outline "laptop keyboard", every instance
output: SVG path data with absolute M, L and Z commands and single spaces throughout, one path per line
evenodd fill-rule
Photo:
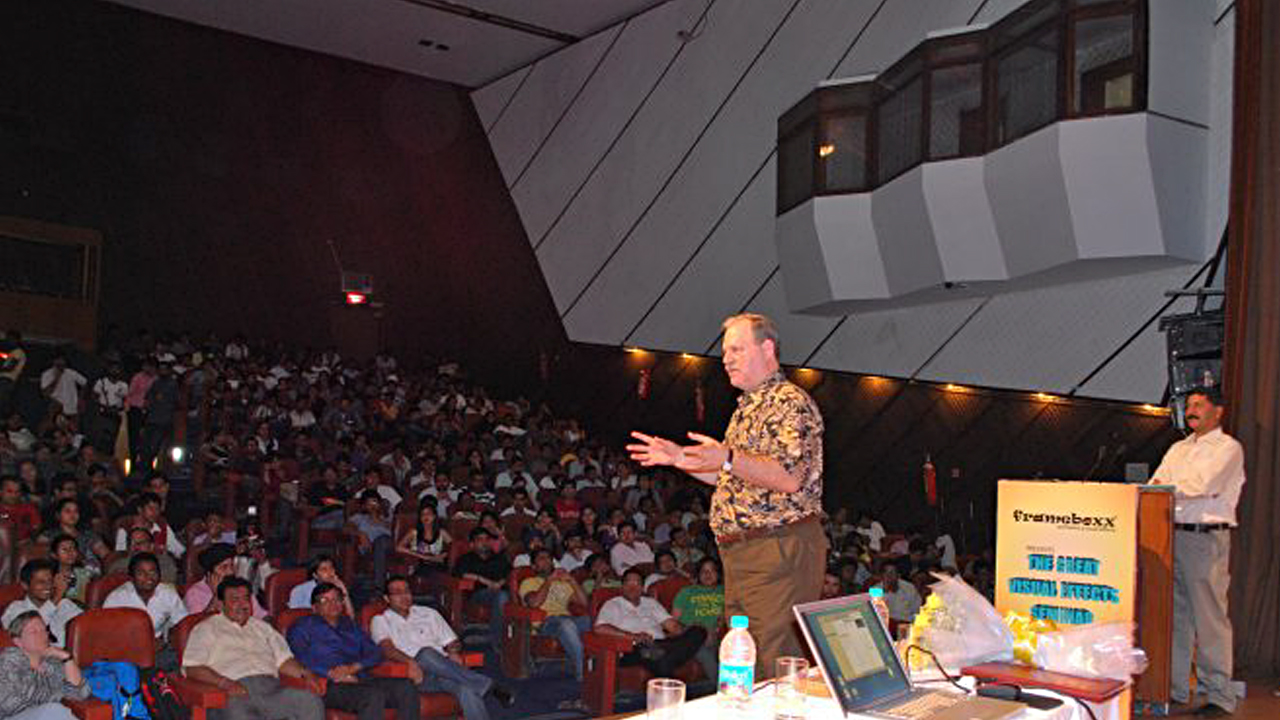
M 899 704 L 877 709 L 877 714 L 910 720 L 921 718 L 926 718 L 940 710 L 950 707 L 965 698 L 961 695 L 952 693 L 928 692 L 908 698 Z

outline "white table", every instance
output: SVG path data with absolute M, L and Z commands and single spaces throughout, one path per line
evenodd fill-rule
M 1016 720 L 1093 720 L 1077 700 L 1046 690 L 1033 690 L 1037 694 L 1053 697 L 1063 701 L 1061 705 L 1051 710 L 1039 710 L 1028 707 L 1021 715 L 1015 716 Z M 871 720 L 879 720 L 865 715 L 844 715 L 834 698 L 809 696 L 807 700 L 807 720 L 843 720 L 847 718 L 867 718 Z M 751 699 L 748 716 L 749 720 L 773 720 L 773 687 L 768 683 L 762 683 Z M 718 698 L 714 695 L 687 702 L 684 709 L 684 720 L 712 720 L 718 717 Z M 1095 720 L 1120 720 L 1126 716 L 1122 712 L 1122 703 L 1128 696 L 1127 691 L 1104 703 L 1090 703 Z M 930 689 L 959 691 L 945 682 L 927 682 L 921 686 Z M 973 678 L 963 678 L 960 682 L 971 689 L 974 684 Z M 925 676 L 916 682 L 933 679 Z

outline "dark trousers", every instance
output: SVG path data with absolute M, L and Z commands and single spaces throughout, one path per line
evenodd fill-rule
M 411 681 L 405 678 L 368 678 L 355 683 L 338 683 L 330 681 L 323 699 L 325 707 L 354 713 L 358 720 L 382 720 L 384 708 L 395 709 L 397 720 L 419 720 L 420 708 L 420 696 Z
M 706 629 L 700 626 L 691 626 L 679 635 L 654 641 L 651 646 L 642 646 L 623 655 L 619 660 L 621 665 L 642 665 L 652 674 L 659 677 L 673 677 L 676 670 L 689 660 L 693 658 L 706 639 L 707 635 Z

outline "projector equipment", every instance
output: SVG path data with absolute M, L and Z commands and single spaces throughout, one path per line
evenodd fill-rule
M 365 295 L 371 295 L 374 289 L 373 276 L 371 273 L 364 273 L 344 270 L 341 274 L 342 284 L 342 293 L 355 293 Z
M 1172 400 L 1172 420 L 1179 429 L 1185 430 L 1185 407 L 1187 394 L 1196 388 L 1220 387 L 1222 382 L 1222 362 L 1225 333 L 1224 310 L 1204 310 L 1206 297 L 1223 295 L 1223 290 L 1202 289 L 1174 291 L 1166 294 L 1170 296 L 1195 295 L 1197 300 L 1195 312 L 1160 317 L 1159 330 L 1166 333 L 1170 395 Z

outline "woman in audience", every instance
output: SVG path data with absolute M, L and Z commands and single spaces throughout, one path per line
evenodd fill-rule
M 548 509 L 542 509 L 537 512 L 534 524 L 525 528 L 522 539 L 526 546 L 534 536 L 541 541 L 543 546 L 552 552 L 553 557 L 558 557 L 561 553 L 563 543 L 561 534 L 555 522 L 553 514 Z
M 30 610 L 15 617 L 6 629 L 12 638 L 13 646 L 0 651 L 0 720 L 19 717 L 23 720 L 71 720 L 75 717 L 68 708 L 59 701 L 65 698 L 83 700 L 89 697 L 90 689 L 83 676 L 80 669 L 67 651 L 50 644 L 48 628 L 36 610 Z
M 584 542 L 592 544 L 598 547 L 602 546 L 600 539 L 600 527 L 598 515 L 594 507 L 587 505 L 582 508 L 579 522 L 574 531 L 584 538 Z
M 99 573 L 82 562 L 76 537 L 65 533 L 55 536 L 50 545 L 51 556 L 58 562 L 58 571 L 55 576 L 55 585 L 62 588 L 63 596 L 83 605 L 85 601 L 85 592 L 89 582 Z
M 80 507 L 76 499 L 63 497 L 54 507 L 53 520 L 56 524 L 42 534 L 41 541 L 51 543 L 56 536 L 63 534 L 74 536 L 80 555 L 87 566 L 96 571 L 100 571 L 103 563 L 110 551 L 101 538 L 91 531 L 80 527 L 81 519 Z
M 610 564 L 608 556 L 602 553 L 595 553 L 584 563 L 588 570 L 588 574 L 582 585 L 585 592 L 589 595 L 595 590 L 601 588 L 621 588 L 621 581 L 614 572 Z
M 396 552 L 416 558 L 418 562 L 414 574 L 426 578 L 438 572 L 448 572 L 448 559 L 452 539 L 437 514 L 434 499 L 429 496 L 422 499 L 417 525 L 405 533 L 399 540 L 396 548 Z
M 504 532 L 498 515 L 495 511 L 489 510 L 485 510 L 480 515 L 479 526 L 485 529 L 489 534 L 491 538 L 492 548 L 494 554 L 500 554 L 505 553 L 509 546 L 509 542 Z

